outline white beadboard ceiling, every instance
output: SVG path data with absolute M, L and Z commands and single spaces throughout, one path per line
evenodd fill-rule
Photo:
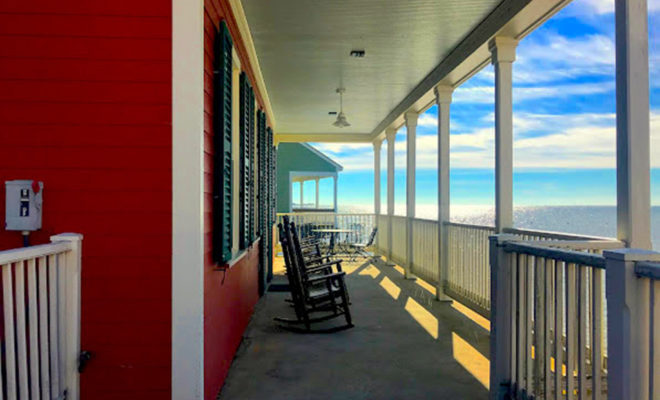
M 241 0 L 243 5 L 268 92 L 278 124 L 278 134 L 316 134 L 329 133 L 370 134 L 378 125 L 449 53 L 464 38 L 499 4 L 499 0 Z M 338 111 L 339 99 L 334 90 L 340 86 L 345 87 L 344 110 L 352 127 L 340 129 L 332 126 L 335 116 L 328 115 L 328 111 Z M 348 55 L 352 49 L 365 49 L 365 58 L 353 58 Z

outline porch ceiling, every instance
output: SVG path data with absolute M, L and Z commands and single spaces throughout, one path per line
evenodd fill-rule
M 501 0 L 349 0 L 327 1 L 291 0 L 242 0 L 243 5 L 277 123 L 277 133 L 284 135 L 335 134 L 372 135 L 402 102 L 447 56 L 469 33 L 495 9 Z M 334 89 L 345 86 L 344 110 L 352 126 L 342 129 L 331 126 L 336 116 L 328 115 L 328 111 L 339 111 L 338 96 Z M 353 58 L 348 55 L 352 49 L 366 50 L 365 58 Z

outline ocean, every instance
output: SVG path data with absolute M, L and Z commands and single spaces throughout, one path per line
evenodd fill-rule
M 514 208 L 514 227 L 522 228 L 551 231 L 605 237 L 616 237 L 616 206 L 521 206 Z M 454 205 L 451 209 L 451 220 L 455 222 L 483 225 L 494 225 L 494 207 L 490 206 Z M 653 206 L 651 212 L 652 241 L 654 250 L 660 251 L 660 206 Z M 437 205 L 418 204 L 416 212 L 418 218 L 437 219 Z M 344 207 L 340 205 L 339 212 L 373 212 L 373 206 L 361 205 Z M 405 215 L 405 205 L 397 205 L 395 215 Z

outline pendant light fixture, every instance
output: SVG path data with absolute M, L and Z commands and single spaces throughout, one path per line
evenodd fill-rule
M 347 122 L 346 116 L 343 112 L 343 95 L 345 91 L 345 89 L 343 88 L 339 88 L 335 90 L 339 94 L 340 98 L 340 111 L 335 122 L 334 121 L 333 126 L 340 128 L 342 128 L 350 126 L 351 124 Z

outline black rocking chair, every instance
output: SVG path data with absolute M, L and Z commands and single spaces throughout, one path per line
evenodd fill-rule
M 345 272 L 332 272 L 332 266 L 342 263 L 337 261 L 306 267 L 294 223 L 289 225 L 288 219 L 278 225 L 289 284 L 296 318 L 292 319 L 284 318 L 274 318 L 284 328 L 295 332 L 308 333 L 330 333 L 353 327 L 349 306 L 348 294 L 344 280 Z M 345 318 L 346 324 L 324 328 L 314 328 L 312 324 L 333 319 L 341 316 Z

